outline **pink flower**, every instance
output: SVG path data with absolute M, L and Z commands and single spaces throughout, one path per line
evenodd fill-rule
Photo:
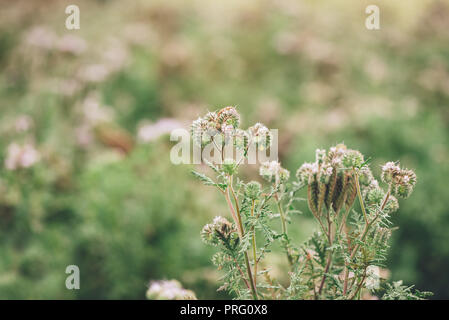
M 5 162 L 5 167 L 9 170 L 16 170 L 20 168 L 28 168 L 34 165 L 40 159 L 40 155 L 38 151 L 30 144 L 26 144 L 22 146 L 16 143 L 13 143 L 8 146 L 7 152 L 7 156 Z
M 140 141 L 146 143 L 154 140 L 164 134 L 170 133 L 174 129 L 182 128 L 184 126 L 180 122 L 174 119 L 168 118 L 159 119 L 156 123 L 146 124 L 139 127 L 137 136 Z

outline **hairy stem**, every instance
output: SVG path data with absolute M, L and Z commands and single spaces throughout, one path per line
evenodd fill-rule
M 254 283 L 257 288 L 257 266 L 258 264 L 257 255 L 256 238 L 255 229 L 253 225 L 251 232 L 252 231 L 253 234 L 252 239 L 253 254 L 254 264 Z M 255 200 L 252 200 L 251 209 L 251 216 L 254 217 L 254 212 Z
M 288 237 L 287 232 L 287 228 L 285 216 L 283 209 L 278 196 L 276 192 L 275 197 L 276 203 L 280 213 L 281 220 L 282 232 L 285 236 L 287 242 Z M 288 242 L 285 247 L 287 257 L 290 268 L 293 264 L 293 260 L 290 254 L 288 247 Z
M 229 193 L 232 193 L 236 206 L 236 210 L 235 213 L 237 217 L 238 226 L 240 231 L 239 233 L 240 239 L 241 240 L 243 240 L 244 234 L 244 229 L 240 212 L 238 204 L 238 200 L 233 189 L 232 184 L 232 175 L 229 179 L 228 194 L 227 198 L 229 199 L 229 203 L 232 207 L 232 203 L 230 201 L 229 197 Z M 252 293 L 254 300 L 258 300 L 257 290 L 255 285 L 254 280 L 252 273 L 248 255 L 247 251 L 245 251 L 244 254 L 246 266 Z

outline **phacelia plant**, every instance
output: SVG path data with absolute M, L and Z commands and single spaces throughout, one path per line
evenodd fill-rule
M 389 220 L 391 215 L 399 209 L 398 198 L 409 198 L 417 181 L 414 171 L 399 167 L 399 163 L 389 162 L 382 167 L 381 183 L 375 179 L 369 166 L 370 159 L 366 159 L 360 152 L 339 144 L 327 150 L 317 149 L 315 162 L 302 164 L 290 183 L 290 174 L 277 160 L 260 164 L 260 175 L 267 183 L 266 187 L 255 181 L 244 182 L 238 178 L 238 170 L 243 160 L 222 157 L 222 162 L 216 163 L 204 160 L 216 175 L 214 179 L 202 173 L 193 172 L 195 176 L 207 185 L 214 186 L 223 195 L 229 209 L 229 218 L 218 216 L 200 232 L 204 243 L 219 248 L 211 260 L 224 273 L 221 289 L 240 299 L 360 299 L 365 297 L 391 299 L 420 299 L 429 296 L 428 292 L 412 291 L 412 287 L 404 287 L 400 281 L 390 284 L 385 281 L 381 271 L 385 264 L 389 238 L 393 229 Z M 247 130 L 239 129 L 240 116 L 234 107 L 227 107 L 217 112 L 210 112 L 192 123 L 192 135 L 195 142 L 202 146 L 213 144 L 217 152 L 222 153 L 225 145 L 231 143 L 246 157 L 249 146 L 254 145 L 261 149 L 268 148 L 271 142 L 271 132 L 263 125 L 258 123 Z M 295 209 L 298 201 L 304 200 L 297 196 L 301 189 L 306 189 L 308 207 L 317 224 L 318 229 L 302 246 L 294 246 L 288 232 L 291 215 L 300 212 Z M 280 244 L 289 266 L 286 272 L 287 285 L 273 278 L 269 267 L 261 268 L 262 262 L 273 248 L 278 248 L 275 243 Z

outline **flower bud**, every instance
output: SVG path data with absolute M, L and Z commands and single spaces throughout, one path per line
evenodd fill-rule
M 223 162 L 222 168 L 225 173 L 230 176 L 237 172 L 237 165 L 234 159 L 230 158 L 226 158 Z
M 359 151 L 355 150 L 349 150 L 344 154 L 343 159 L 343 165 L 347 168 L 357 168 L 361 166 L 364 162 L 364 160 L 363 156 Z
M 387 162 L 382 168 L 381 180 L 386 183 L 388 183 L 392 182 L 394 176 L 398 175 L 400 172 L 401 171 L 400 167 L 393 162 Z
M 245 196 L 251 200 L 257 200 L 261 193 L 261 184 L 255 181 L 252 181 L 248 183 L 245 188 Z
M 227 219 L 220 216 L 214 218 L 212 223 L 204 226 L 201 232 L 201 237 L 204 243 L 211 245 L 216 246 L 224 241 L 230 241 L 232 234 L 236 232 L 235 228 Z

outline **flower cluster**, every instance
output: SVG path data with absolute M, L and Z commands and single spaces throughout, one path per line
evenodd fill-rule
M 236 230 L 235 226 L 230 223 L 227 219 L 220 216 L 214 218 L 212 223 L 204 226 L 201 232 L 201 237 L 204 243 L 211 245 L 216 246 L 224 242 L 229 242 L 235 238 L 236 234 Z
M 412 170 L 405 169 L 401 169 L 399 165 L 398 165 L 393 162 L 387 162 L 382 168 L 382 173 L 381 178 L 383 182 L 388 183 L 391 187 L 391 193 L 399 197 L 408 198 L 411 194 L 413 190 L 417 180 L 416 175 Z
M 204 117 L 200 117 L 192 123 L 191 132 L 194 142 L 201 147 L 214 143 L 218 146 L 222 146 L 232 141 L 237 148 L 243 149 L 247 149 L 250 144 L 257 146 L 259 149 L 263 150 L 269 147 L 272 141 L 272 135 L 269 129 L 261 123 L 257 123 L 247 130 L 240 129 L 240 116 L 235 107 L 229 106 L 218 111 L 208 112 Z
M 348 168 L 359 167 L 364 162 L 363 157 L 359 151 L 347 149 L 345 145 L 341 144 L 331 147 L 328 151 L 320 149 L 316 149 L 316 158 L 314 163 L 305 163 L 296 171 L 296 176 L 300 185 L 307 185 L 308 189 L 308 200 L 309 208 L 315 216 L 320 216 L 324 206 L 329 210 L 332 208 L 336 214 L 345 206 L 346 210 L 350 209 L 355 200 L 356 196 L 355 173 Z M 371 171 L 367 168 L 362 168 L 361 173 L 365 180 L 372 179 Z
M 174 280 L 164 280 L 160 281 L 151 281 L 149 288 L 146 293 L 147 299 L 152 300 L 195 300 L 197 299 L 194 292 L 190 290 L 183 289 L 181 285 L 178 281 Z
M 382 189 L 369 167 L 369 163 L 359 151 L 349 149 L 342 143 L 327 149 L 316 149 L 314 163 L 303 163 L 296 173 L 297 182 L 288 183 L 290 172 L 277 161 L 269 161 L 261 163 L 258 174 L 270 184 L 268 191 L 257 181 L 244 182 L 236 176 L 240 162 L 222 155 L 222 164 L 206 163 L 216 174 L 215 179 L 199 172 L 193 172 L 196 177 L 206 185 L 213 186 L 224 195 L 233 223 L 222 217 L 217 217 L 201 231 L 202 240 L 207 244 L 218 247 L 219 251 L 214 254 L 212 262 L 220 270 L 225 271 L 220 289 L 237 294 L 238 298 L 269 299 L 351 299 L 363 297 L 380 288 L 383 278 L 379 276 L 379 265 L 384 262 L 392 229 L 389 215 L 398 210 L 399 206 L 396 196 L 407 197 L 411 192 L 416 182 L 416 175 L 410 170 L 402 169 L 392 162 L 387 163 L 382 169 L 382 182 L 388 183 L 388 189 Z M 228 107 L 218 112 L 213 112 L 195 121 L 192 127 L 193 137 L 201 137 L 194 132 L 208 133 L 207 138 L 197 139 L 201 144 L 215 142 L 217 137 L 226 142 L 229 137 L 239 138 L 235 146 L 244 147 L 252 144 L 261 150 L 270 144 L 265 138 L 270 134 L 266 127 L 257 123 L 246 131 L 237 128 L 240 118 L 233 107 Z M 303 199 L 295 194 L 303 188 L 307 189 L 308 206 L 320 228 L 300 247 L 296 246 L 288 233 L 288 224 L 293 222 L 291 215 L 296 212 L 295 203 Z M 281 288 L 268 269 L 261 270 L 258 266 L 267 262 L 266 253 L 272 251 L 271 246 L 276 240 L 285 253 L 289 268 L 290 284 L 283 292 L 266 289 Z M 281 221 L 277 227 L 270 222 L 277 217 Z M 351 210 L 357 198 L 360 206 Z M 245 152 L 242 159 L 249 155 Z
M 286 169 L 282 168 L 279 162 L 277 161 L 273 161 L 269 162 L 266 162 L 262 163 L 259 169 L 259 173 L 263 178 L 269 182 L 274 182 L 272 183 L 278 184 L 284 182 L 288 180 L 290 176 L 290 172 Z

